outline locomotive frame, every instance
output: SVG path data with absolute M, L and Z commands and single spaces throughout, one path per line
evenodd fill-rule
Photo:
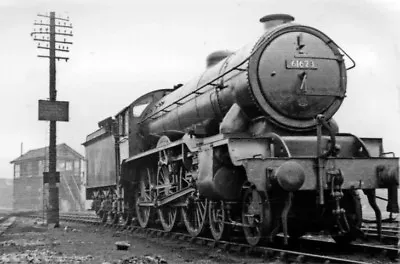
M 161 139 L 161 146 L 125 160 L 124 166 L 143 167 L 145 163 L 153 168 L 146 168 L 147 175 L 141 174 L 137 191 L 139 197 L 136 201 L 136 216 L 142 228 L 149 225 L 152 207 L 156 210 L 162 226 L 167 231 L 171 230 L 177 220 L 177 207 L 181 211 L 183 221 L 190 234 L 199 236 L 207 222 L 215 239 L 222 239 L 228 226 L 236 226 L 243 227 L 249 243 L 255 245 L 263 238 L 268 237 L 272 239 L 282 227 L 285 236 L 297 237 L 304 233 L 297 223 L 295 230 L 290 230 L 288 215 L 292 207 L 294 193 L 319 190 L 318 205 L 324 205 L 324 195 L 338 202 L 330 210 L 338 212 L 330 218 L 337 220 L 339 230 L 345 233 L 345 221 L 341 215 L 346 210 L 350 212 L 360 204 L 340 204 L 340 200 L 344 195 L 347 200 L 357 199 L 352 192 L 357 189 L 363 189 L 372 207 L 376 212 L 377 222 L 381 222 L 381 215 L 375 201 L 375 185 L 381 188 L 389 187 L 396 176 L 384 171 L 385 167 L 395 166 L 398 162 L 398 158 L 371 156 L 370 151 L 374 146 L 364 144 L 362 140 L 350 134 L 336 134 L 336 141 L 343 146 L 348 142 L 359 145 L 359 157 L 329 157 L 316 159 L 315 156 L 291 156 L 291 150 L 296 153 L 302 142 L 295 136 L 281 137 L 277 134 L 270 133 L 256 138 L 243 134 L 220 134 L 209 138 L 199 139 L 186 135 L 179 140 L 170 143 L 166 137 Z M 219 163 L 227 157 L 219 157 L 223 149 L 230 154 L 230 158 L 234 157 L 229 165 L 238 168 L 243 167 L 247 176 L 247 180 L 243 179 L 242 188 L 225 195 L 229 201 L 218 201 L 216 195 L 214 200 L 204 201 L 198 191 L 209 192 L 211 190 L 202 190 L 195 185 L 195 180 L 209 183 L 218 176 L 214 163 Z M 259 234 L 254 234 L 248 222 L 254 222 L 257 217 L 261 219 L 270 217 L 273 215 L 279 219 L 269 219 Z M 307 144 L 311 141 L 321 141 L 325 150 L 329 144 L 329 137 L 320 135 L 319 137 L 311 136 L 303 137 L 303 144 Z M 249 209 L 251 203 L 245 199 L 264 200 L 263 205 L 271 208 L 265 217 L 261 212 L 266 208 Z M 279 185 L 278 196 L 282 196 L 281 201 L 270 205 L 264 193 L 275 192 Z M 231 218 L 234 214 L 228 206 L 242 206 L 242 222 Z M 245 218 L 247 210 L 259 210 L 251 220 Z M 188 216 L 187 208 L 193 208 L 198 216 Z M 311 198 L 298 196 L 306 202 L 315 202 Z M 354 226 L 361 221 L 360 216 L 353 215 L 348 218 L 358 217 Z M 242 201 L 237 201 L 237 195 L 245 197 Z M 169 215 L 170 222 L 164 220 L 166 217 L 161 214 Z M 278 221 L 282 222 L 274 226 L 271 222 Z M 145 161 L 153 156 L 153 162 Z M 307 221 L 307 217 L 302 219 L 303 223 Z M 354 170 L 361 173 L 355 175 Z M 200 163 L 206 164 L 199 168 Z M 166 173 L 170 178 L 166 179 Z

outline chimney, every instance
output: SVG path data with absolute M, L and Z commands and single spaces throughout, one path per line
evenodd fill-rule
M 261 18 L 260 19 L 259 21 L 264 24 L 265 31 L 266 30 L 268 30 L 272 28 L 282 24 L 287 23 L 294 21 L 294 17 L 290 15 L 286 14 L 269 14 L 271 15 L 267 15 Z

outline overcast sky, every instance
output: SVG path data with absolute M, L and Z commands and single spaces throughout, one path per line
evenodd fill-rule
M 40 53 L 30 35 L 37 14 L 52 11 L 63 17 L 69 16 L 74 27 L 73 45 L 70 53 L 71 61 L 57 63 L 57 80 L 58 100 L 70 101 L 70 122 L 58 124 L 58 143 L 66 143 L 84 155 L 82 144 L 86 135 L 97 129 L 97 122 L 116 113 L 143 93 L 156 89 L 171 87 L 177 83 L 183 83 L 201 73 L 205 67 L 205 57 L 213 51 L 221 49 L 236 50 L 262 34 L 263 30 L 258 18 L 271 13 L 287 13 L 293 15 L 298 23 L 306 24 L 320 29 L 333 39 L 357 61 L 357 67 L 348 73 L 347 97 L 336 116 L 341 131 L 355 134 L 362 137 L 384 137 L 385 150 L 400 153 L 399 133 L 400 129 L 400 31 L 400 0 L 339 0 L 335 1 L 315 0 L 292 1 L 250 0 L 200 0 L 139 1 L 135 0 L 120 1 L 80 0 L 0 0 L 0 111 L 2 115 L 0 145 L 0 177 L 12 177 L 12 167 L 9 162 L 19 156 L 21 141 L 24 146 L 24 151 L 48 145 L 48 122 L 38 121 L 37 100 L 48 98 L 48 60 L 35 57 Z

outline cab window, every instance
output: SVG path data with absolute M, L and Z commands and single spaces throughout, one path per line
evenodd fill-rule
M 149 104 L 150 103 L 144 103 L 146 104 L 142 104 L 134 106 L 132 110 L 133 112 L 133 116 L 136 117 L 140 117 L 143 112 Z

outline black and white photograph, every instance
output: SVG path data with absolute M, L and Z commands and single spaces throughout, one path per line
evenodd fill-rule
M 2 114 L 0 144 L 0 263 L 199 264 L 313 263 L 368 264 L 398 263 L 400 259 L 399 189 L 400 117 L 400 1 L 396 0 L 185 0 L 0 0 L 0 110 Z

